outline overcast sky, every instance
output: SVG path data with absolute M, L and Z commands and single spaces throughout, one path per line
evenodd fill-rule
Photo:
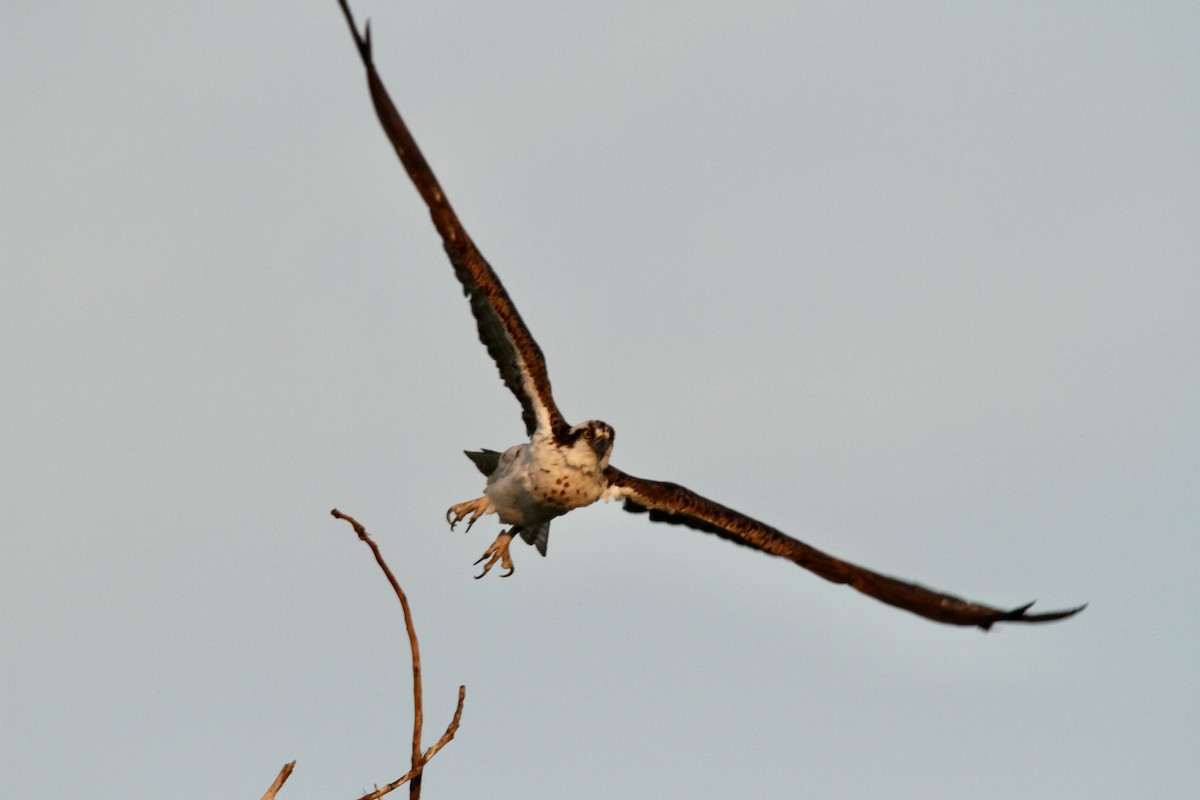
M 5 2 L 0 30 L 0 269 L 0 535 L 0 796 L 259 797 L 284 761 L 300 761 L 281 798 L 353 797 L 406 771 L 411 713 L 408 658 L 399 608 L 365 547 L 327 513 L 335 505 L 368 525 L 411 597 L 424 657 L 428 744 L 448 722 L 460 682 L 468 687 L 460 735 L 428 767 L 426 797 L 1114 798 L 1183 796 L 1200 784 L 1200 588 L 1200 156 L 1200 6 L 1067 3 L 366 2 L 382 75 L 470 232 L 498 271 L 546 354 L 560 407 L 572 422 L 601 417 L 618 431 L 613 463 L 637 475 L 680 482 L 846 559 L 993 605 L 1091 606 L 1070 622 L 984 632 L 939 626 L 711 536 L 596 506 L 554 522 L 548 559 L 520 545 L 514 578 L 475 581 L 473 563 L 497 533 L 495 519 L 450 534 L 444 509 L 478 495 L 484 481 L 460 451 L 521 441 L 519 406 L 497 378 L 427 216 L 374 119 L 358 58 L 335 2 Z

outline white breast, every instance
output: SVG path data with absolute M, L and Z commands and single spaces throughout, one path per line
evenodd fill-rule
M 489 478 L 485 493 L 495 508 L 501 522 L 526 527 L 540 524 L 572 510 L 595 502 L 607 488 L 602 472 L 593 459 L 590 464 L 571 450 L 557 447 L 552 440 L 535 439 L 532 443 L 512 447 L 503 454 L 496 471 Z

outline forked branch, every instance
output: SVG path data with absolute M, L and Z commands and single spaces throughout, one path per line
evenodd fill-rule
M 414 717 L 411 751 L 411 770 L 396 780 L 364 796 L 359 800 L 374 800 L 387 794 L 407 782 L 410 786 L 410 800 L 419 798 L 423 768 L 454 736 L 459 726 L 465 700 L 465 686 L 460 686 L 456 710 L 450 723 L 440 739 L 426 751 L 422 752 L 421 737 L 423 722 L 422 687 L 419 646 L 410 608 L 406 595 L 384 559 L 379 548 L 362 525 L 353 518 L 333 508 L 330 515 L 349 522 L 360 539 L 370 547 L 377 563 L 389 581 L 401 605 L 411 650 L 413 679 Z

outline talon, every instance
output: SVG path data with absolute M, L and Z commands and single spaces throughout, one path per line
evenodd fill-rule
M 509 577 L 514 573 L 515 569 L 509 550 L 509 546 L 514 536 L 511 530 L 501 532 L 480 558 L 474 564 L 478 565 L 486 560 L 481 573 L 474 578 L 478 579 L 483 578 L 498 561 L 506 571 L 501 577 Z
M 471 527 L 481 516 L 496 512 L 488 497 L 485 496 L 451 506 L 446 513 L 445 517 L 452 531 L 456 525 L 463 520 L 467 521 L 467 532 Z

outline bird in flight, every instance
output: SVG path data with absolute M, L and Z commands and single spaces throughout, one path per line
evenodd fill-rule
M 485 574 L 498 563 L 512 575 L 511 542 L 518 535 L 545 556 L 550 523 L 552 519 L 601 499 L 622 501 L 626 511 L 648 514 L 650 520 L 687 526 L 791 561 L 829 581 L 847 585 L 875 599 L 941 623 L 987 629 L 997 622 L 1037 623 L 1065 619 L 1085 607 L 1030 614 L 1031 603 L 1007 610 L 972 602 L 885 575 L 833 557 L 778 530 L 676 484 L 636 477 L 609 464 L 616 433 L 609 424 L 595 419 L 571 426 L 554 402 L 544 356 L 499 279 L 463 227 L 381 81 L 373 61 L 369 25 L 361 35 L 345 0 L 339 0 L 364 66 L 375 111 L 390 142 L 427 207 L 477 323 L 478 335 L 497 365 L 502 380 L 518 399 L 529 440 L 501 452 L 486 450 L 465 453 L 488 478 L 483 496 L 451 506 L 446 515 L 451 527 L 465 520 L 468 529 L 482 516 L 495 513 L 506 526 L 479 560 Z

